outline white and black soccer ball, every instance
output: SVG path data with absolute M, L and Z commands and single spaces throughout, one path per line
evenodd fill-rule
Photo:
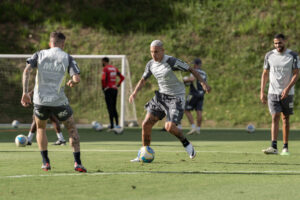
M 14 128 L 18 128 L 20 123 L 19 122 L 18 120 L 13 120 L 11 126 Z
M 113 132 L 118 135 L 124 134 L 123 133 L 124 129 L 121 127 L 115 127 L 114 129 L 113 127 Z
M 26 146 L 28 142 L 28 138 L 24 135 L 21 134 L 21 135 L 16 136 L 15 141 L 16 146 L 19 147 L 25 147 Z
M 246 128 L 246 131 L 249 133 L 253 133 L 255 130 L 255 126 L 252 124 L 248 124 Z
M 141 148 L 138 153 L 138 157 L 141 163 L 142 162 L 150 163 L 154 160 L 155 156 L 155 151 L 149 146 L 145 146 L 141 147 Z
M 99 131 L 103 130 L 103 128 L 102 124 L 98 123 L 100 122 L 94 121 L 92 123 L 92 128 L 97 131 Z

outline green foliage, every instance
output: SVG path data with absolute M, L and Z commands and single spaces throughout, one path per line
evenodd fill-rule
M 261 72 L 265 53 L 272 49 L 273 34 L 281 32 L 288 36 L 288 47 L 297 52 L 300 50 L 299 42 L 300 18 L 300 6 L 297 0 L 280 1 L 276 0 L 229 0 L 225 1 L 217 0 L 200 1 L 196 0 L 172 1 L 168 0 L 154 1 L 145 0 L 137 1 L 132 0 L 120 1 L 94 1 L 78 0 L 70 2 L 49 1 L 45 7 L 42 0 L 35 4 L 31 1 L 11 1 L 5 0 L 0 3 L 1 20 L 0 53 L 31 53 L 42 48 L 47 48 L 49 33 L 54 30 L 62 30 L 67 36 L 66 51 L 72 54 L 124 54 L 128 56 L 132 74 L 132 81 L 134 86 L 142 75 L 146 63 L 151 58 L 149 52 L 149 45 L 152 40 L 159 39 L 164 40 L 166 53 L 184 60 L 189 63 L 196 57 L 201 57 L 203 61 L 203 68 L 208 74 L 208 81 L 212 88 L 211 94 L 206 95 L 205 105 L 204 126 L 245 126 L 249 121 L 259 126 L 269 126 L 270 118 L 267 108 L 261 105 L 259 98 Z M 153 77 L 136 101 L 139 120 L 144 117 L 143 105 L 152 97 L 153 91 L 158 88 Z M 295 102 L 295 114 L 291 119 L 293 126 L 297 126 L 296 122 L 300 120 L 300 116 L 296 113 L 299 107 L 299 100 L 300 90 L 296 89 Z M 182 123 L 187 125 L 186 118 Z

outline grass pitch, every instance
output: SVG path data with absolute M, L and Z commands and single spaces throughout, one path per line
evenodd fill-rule
M 152 134 L 152 147 L 157 154 L 153 163 L 132 163 L 128 161 L 136 156 L 141 144 L 141 129 L 126 129 L 123 135 L 116 135 L 104 131 L 100 132 L 84 129 L 79 130 L 81 141 L 82 162 L 89 172 L 84 174 L 75 172 L 73 168 L 73 156 L 70 146 L 54 146 L 49 143 L 49 155 L 51 162 L 52 170 L 48 172 L 41 171 L 41 157 L 36 143 L 23 148 L 17 148 L 14 143 L 15 136 L 19 134 L 27 134 L 27 130 L 18 129 L 14 130 L 8 129 L 0 129 L 0 199 L 8 200 L 13 199 L 41 199 L 45 200 L 52 199 L 62 200 L 75 199 L 99 199 L 103 200 L 120 199 L 125 200 L 144 199 L 148 200 L 159 199 L 214 199 L 226 200 L 241 199 L 300 199 L 300 194 L 298 188 L 300 181 L 300 134 L 296 131 L 291 131 L 289 147 L 291 156 L 265 155 L 260 150 L 270 145 L 270 131 L 259 130 L 250 135 L 243 130 L 202 130 L 200 135 L 187 136 L 197 150 L 197 157 L 191 161 L 180 142 L 173 136 L 168 133 L 154 130 Z M 56 138 L 54 131 L 50 130 L 47 133 L 49 141 L 54 142 Z M 281 151 L 282 143 L 279 139 L 278 145 Z M 64 132 L 65 138 L 68 133 Z

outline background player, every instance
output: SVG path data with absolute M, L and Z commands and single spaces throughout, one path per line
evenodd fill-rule
M 105 99 L 110 120 L 110 129 L 119 128 L 120 128 L 118 118 L 118 114 L 116 106 L 117 100 L 118 88 L 121 84 L 124 79 L 124 77 L 115 66 L 109 64 L 109 58 L 105 57 L 102 60 L 103 69 L 102 72 L 102 88 L 104 92 L 105 96 Z M 119 77 L 119 81 L 117 84 L 116 81 L 118 75 Z M 114 120 L 115 118 L 116 126 L 114 126 L 114 125 Z
M 150 46 L 150 50 L 152 59 L 147 63 L 145 71 L 130 97 L 129 98 L 129 102 L 133 102 L 138 92 L 145 84 L 147 79 L 152 75 L 158 80 L 159 91 L 155 91 L 155 96 L 146 104 L 147 114 L 142 125 L 142 140 L 143 146 L 150 146 L 151 140 L 151 134 L 152 128 L 158 120 L 163 119 L 166 115 L 165 127 L 167 131 L 175 136 L 180 140 L 192 160 L 197 154 L 196 153 L 192 145 L 183 134 L 181 130 L 177 126 L 181 122 L 184 112 L 185 87 L 182 81 L 177 78 L 175 71 L 190 71 L 200 82 L 205 90 L 209 93 L 210 88 L 198 73 L 192 68 L 184 62 L 176 58 L 164 54 L 163 43 L 159 40 L 154 40 Z M 132 160 L 132 162 L 139 162 L 138 157 Z
M 285 47 L 286 41 L 284 34 L 276 34 L 273 40 L 275 49 L 271 51 L 266 54 L 264 64 L 264 68 L 261 79 L 261 84 L 260 99 L 263 104 L 266 104 L 268 101 L 269 110 L 271 114 L 272 118 L 271 137 L 271 145 L 269 148 L 262 150 L 265 154 L 278 154 L 277 146 L 277 142 L 279 127 L 280 116 L 281 114 L 283 125 L 282 129 L 283 137 L 283 147 L 281 155 L 289 155 L 288 147 L 289 125 L 289 118 L 293 113 L 293 105 L 294 89 L 294 85 L 298 79 L 299 75 L 299 67 L 300 69 L 299 57 L 296 53 Z M 268 99 L 264 93 L 264 89 L 269 79 Z
M 191 125 L 191 130 L 186 134 L 190 135 L 195 133 L 200 134 L 200 130 L 202 121 L 202 112 L 203 108 L 204 98 L 205 91 L 199 81 L 196 81 L 196 87 L 194 84 L 195 77 L 191 74 L 191 76 L 186 80 L 183 81 L 186 82 L 191 82 L 190 87 L 189 95 L 187 96 L 185 108 L 185 113 Z M 201 59 L 197 58 L 193 61 L 194 67 L 194 68 L 201 76 L 204 81 L 207 81 L 207 76 L 205 72 L 201 69 L 202 63 Z M 197 127 L 195 126 L 193 117 L 191 113 L 192 110 L 196 110 L 197 118 Z

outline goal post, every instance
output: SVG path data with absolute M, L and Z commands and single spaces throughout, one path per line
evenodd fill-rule
M 102 70 L 101 59 L 107 56 L 110 60 L 110 64 L 116 66 L 125 78 L 118 93 L 118 104 L 117 109 L 119 113 L 119 120 L 120 126 L 124 127 L 130 125 L 137 125 L 137 119 L 135 103 L 129 104 L 128 98 L 132 91 L 131 77 L 129 64 L 126 55 L 71 55 L 76 61 L 81 71 L 81 82 L 79 85 L 71 89 L 65 86 L 65 91 L 70 102 L 70 104 L 74 111 L 74 115 L 77 123 L 84 124 L 88 124 L 94 121 L 98 121 L 101 123 L 109 123 L 109 118 L 101 85 L 101 72 Z M 0 110 L 0 114 L 6 116 L 1 120 L 0 118 L 0 123 L 9 123 L 13 120 L 16 119 L 23 123 L 27 123 L 31 121 L 28 115 L 32 115 L 32 109 L 23 110 L 25 109 L 20 107 L 20 100 L 22 93 L 22 73 L 25 67 L 26 59 L 33 55 L 28 54 L 0 54 L 0 86 Z M 7 101 L 13 97 L 14 101 Z M 9 94 L 5 93 L 10 90 Z M 25 115 L 24 113 L 31 113 Z

